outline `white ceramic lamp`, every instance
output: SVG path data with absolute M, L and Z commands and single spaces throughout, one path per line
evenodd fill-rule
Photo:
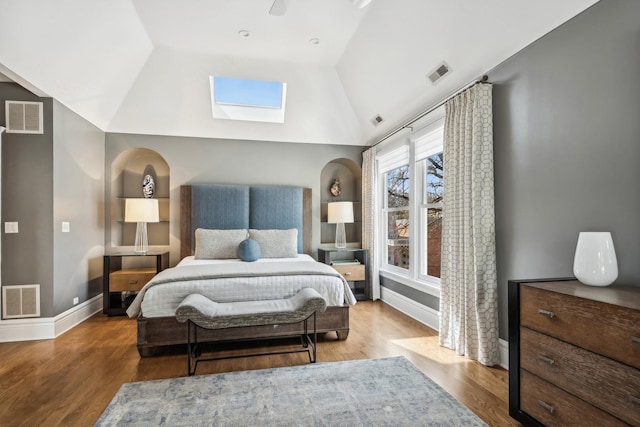
M 330 202 L 328 205 L 328 223 L 336 223 L 336 230 L 335 247 L 339 249 L 346 249 L 346 237 L 344 224 L 354 222 L 353 202 Z
M 144 198 L 125 199 L 125 222 L 137 223 L 134 253 L 147 254 L 148 250 L 147 223 L 155 223 L 159 222 L 159 214 L 158 199 Z
M 618 273 L 617 259 L 611 235 L 609 232 L 580 232 L 577 244 L 574 261 L 573 271 L 575 276 L 581 283 L 592 286 L 608 286 L 616 280 Z

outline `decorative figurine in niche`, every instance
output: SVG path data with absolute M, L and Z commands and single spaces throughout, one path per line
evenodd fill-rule
M 341 192 L 341 188 L 340 184 L 339 179 L 336 178 L 330 188 L 330 190 L 331 194 L 335 197 L 340 196 Z
M 155 190 L 155 185 L 153 177 L 150 175 L 145 175 L 143 179 L 142 185 L 142 189 L 144 197 L 145 198 L 152 198 L 154 194 Z

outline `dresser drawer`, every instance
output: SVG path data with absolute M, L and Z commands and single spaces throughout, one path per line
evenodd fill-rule
M 521 326 L 520 331 L 520 367 L 564 390 L 632 425 L 640 425 L 640 370 L 631 367 Z M 528 393 L 527 389 L 521 386 L 524 395 Z
M 588 299 L 523 285 L 520 290 L 520 321 L 522 325 L 614 359 L 640 369 L 640 311 Z
M 123 269 L 112 272 L 109 276 L 109 288 L 110 292 L 133 291 L 138 291 L 150 280 L 155 276 L 156 272 L 155 268 L 142 268 L 138 269 Z
M 341 266 L 335 265 L 331 266 L 336 270 L 348 281 L 360 281 L 365 280 L 365 265 L 355 265 Z
M 628 425 L 620 420 L 553 385 L 524 370 L 521 369 L 520 382 L 522 389 L 527 391 L 521 395 L 521 409 L 548 427 L 563 426 L 577 426 L 585 424 L 601 427 L 615 427 Z

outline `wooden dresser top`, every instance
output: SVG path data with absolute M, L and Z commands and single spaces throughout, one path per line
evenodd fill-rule
M 559 293 L 578 297 L 620 306 L 636 310 L 640 310 L 640 287 L 620 286 L 616 286 L 598 287 L 585 285 L 576 280 L 568 281 L 525 282 L 520 284 L 532 287 Z

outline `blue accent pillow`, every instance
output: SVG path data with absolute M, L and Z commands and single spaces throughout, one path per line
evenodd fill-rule
M 259 259 L 261 254 L 261 249 L 259 244 L 256 240 L 250 239 L 245 239 L 238 245 L 237 252 L 238 256 L 242 261 L 249 262 L 253 262 Z

